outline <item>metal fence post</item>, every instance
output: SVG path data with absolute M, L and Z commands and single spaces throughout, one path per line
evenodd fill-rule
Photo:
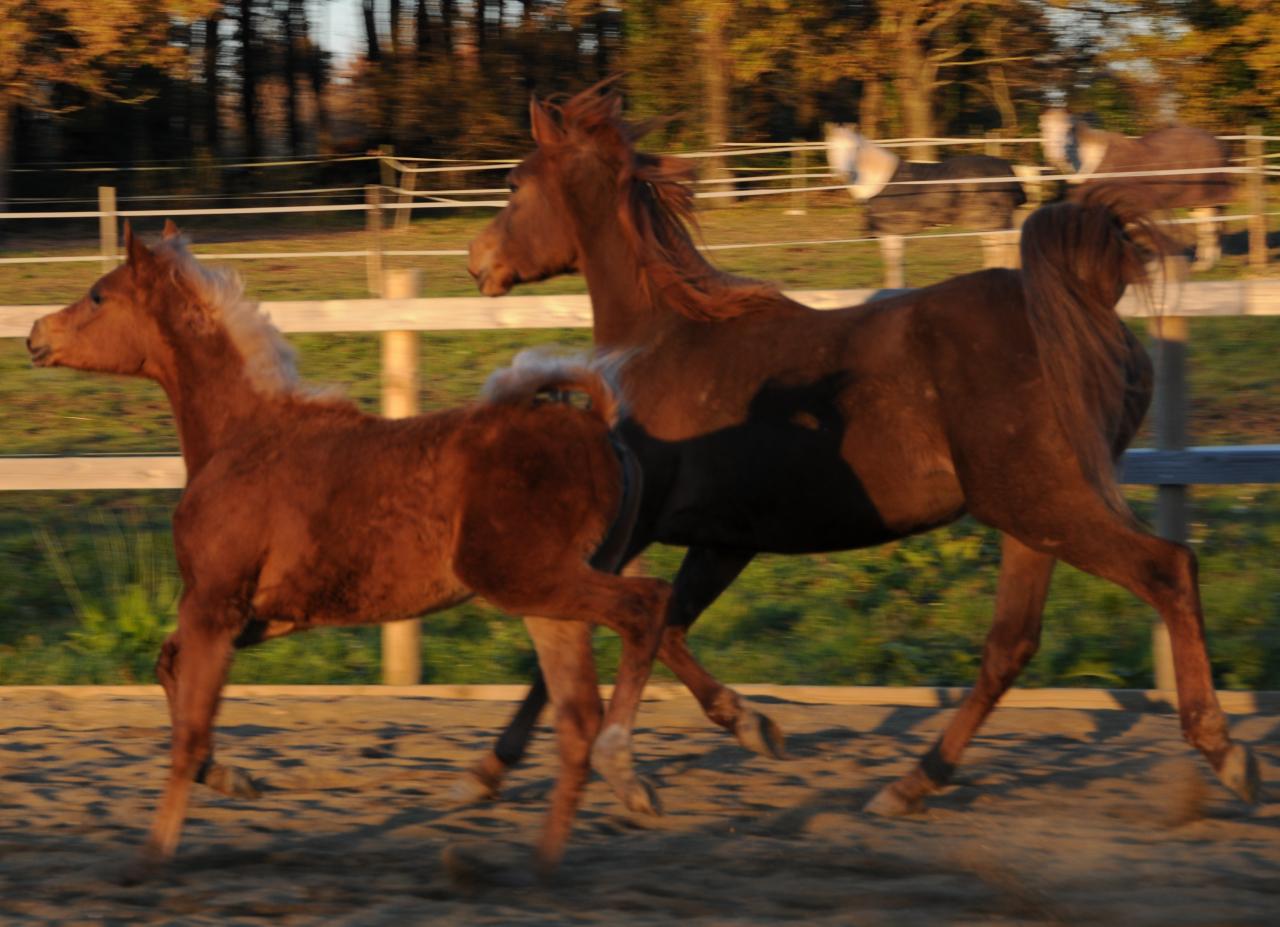
M 418 412 L 419 373 L 419 335 L 413 331 L 386 331 L 381 335 L 382 413 L 389 418 L 411 417 Z M 421 680 L 421 620 L 414 618 L 382 624 L 382 682 L 387 685 L 417 685 Z M 418 269 L 395 269 L 385 271 L 382 286 L 384 299 L 416 298 L 422 293 L 422 271 Z
M 1188 331 L 1187 318 L 1172 316 L 1153 319 L 1150 324 L 1156 347 L 1154 418 L 1156 446 L 1161 450 L 1181 450 L 1187 446 L 1188 436 L 1187 421 L 1188 389 L 1185 371 Z M 1157 489 L 1156 529 L 1159 537 L 1184 545 L 1188 539 L 1188 494 L 1186 485 L 1159 485 Z M 1160 618 L 1156 620 L 1152 634 L 1154 684 L 1156 689 L 1169 693 L 1176 701 L 1176 682 L 1168 629 Z M 1166 273 L 1172 278 L 1185 280 L 1187 273 L 1186 258 L 1179 258 L 1166 261 Z
M 1249 265 L 1254 266 L 1264 266 L 1267 262 L 1267 228 L 1265 200 L 1264 147 L 1262 137 L 1262 127 L 1258 125 L 1250 125 L 1247 130 L 1246 151 L 1249 165 L 1252 169 L 1247 175 L 1247 193 L 1249 216 L 1248 224 L 1249 234 Z
M 99 210 L 101 214 L 99 218 L 101 264 L 104 275 L 114 269 L 118 262 L 118 248 L 117 233 L 118 223 L 116 193 L 116 187 L 100 186 L 98 190 Z

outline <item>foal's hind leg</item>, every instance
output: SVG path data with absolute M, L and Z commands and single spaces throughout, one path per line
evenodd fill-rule
M 739 575 L 755 554 L 748 552 L 724 551 L 707 548 L 689 548 L 674 582 L 669 620 L 658 656 L 693 694 L 710 720 L 732 732 L 744 747 L 762 755 L 780 758 L 785 754 L 785 736 L 779 727 L 767 716 L 755 710 L 732 689 L 723 685 L 704 669 L 689 650 L 686 639 L 688 628 Z M 496 797 L 504 777 L 522 759 L 548 696 L 543 674 L 539 671 L 517 712 L 500 735 L 493 750 L 486 754 L 457 786 L 453 794 L 456 800 L 469 801 Z
M 916 809 L 923 798 L 948 783 L 964 749 L 999 699 L 1034 655 L 1039 645 L 1043 609 L 1055 560 L 1052 556 L 1032 550 L 1006 534 L 1002 539 L 1002 561 L 996 598 L 994 622 L 986 641 L 977 682 L 948 724 L 944 732 L 914 769 L 903 778 L 881 789 L 865 807 L 868 812 L 887 815 L 903 814 Z

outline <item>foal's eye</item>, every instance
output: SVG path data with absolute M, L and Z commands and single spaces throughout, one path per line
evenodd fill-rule
M 103 300 L 101 292 L 96 289 L 91 289 L 89 296 L 90 300 L 94 306 L 101 306 Z

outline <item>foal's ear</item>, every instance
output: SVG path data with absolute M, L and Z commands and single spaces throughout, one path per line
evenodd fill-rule
M 530 106 L 531 134 L 536 144 L 540 146 L 554 145 L 563 140 L 564 134 L 563 129 L 557 125 L 554 119 L 546 108 L 535 96 L 531 95 Z
M 179 227 L 170 219 L 166 218 L 163 229 L 162 236 L 165 241 L 179 237 L 181 234 Z
M 130 223 L 126 220 L 124 224 L 124 245 L 127 259 L 126 263 L 135 273 L 154 264 L 155 260 L 153 255 L 140 238 L 133 234 Z

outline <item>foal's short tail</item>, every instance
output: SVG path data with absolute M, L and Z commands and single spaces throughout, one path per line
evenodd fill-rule
M 625 413 L 621 394 L 615 383 L 618 369 L 625 358 L 616 354 L 597 358 L 557 355 L 547 350 L 535 348 L 523 351 L 516 355 L 510 367 L 497 370 L 490 376 L 482 390 L 481 399 L 488 403 L 519 404 L 531 402 L 541 394 L 552 394 L 560 392 L 581 392 L 589 398 L 591 411 L 612 429 Z
M 1127 284 L 1148 285 L 1147 260 L 1170 249 L 1171 240 L 1155 226 L 1145 207 L 1141 191 L 1130 185 L 1098 184 L 1077 201 L 1052 204 L 1036 210 L 1023 225 L 1021 245 L 1022 277 L 1029 318 L 1046 382 L 1060 422 L 1074 448 L 1085 475 L 1117 511 L 1127 512 L 1114 478 L 1113 461 L 1116 440 L 1125 424 L 1127 380 L 1142 362 L 1131 357 L 1135 345 L 1114 310 Z

